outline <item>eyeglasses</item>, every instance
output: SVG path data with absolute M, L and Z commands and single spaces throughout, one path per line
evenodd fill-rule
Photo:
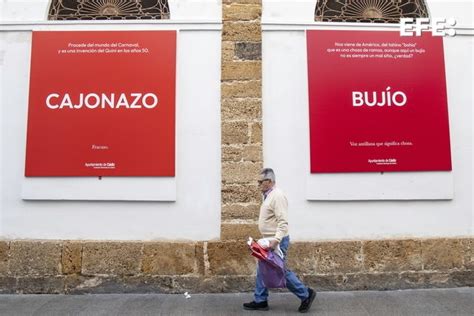
M 272 181 L 269 179 L 262 179 L 264 180 L 259 180 L 257 181 L 260 186 L 264 181 Z

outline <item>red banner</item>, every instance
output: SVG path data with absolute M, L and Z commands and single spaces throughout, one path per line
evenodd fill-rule
M 307 31 L 311 173 L 405 171 L 451 171 L 451 161 L 443 45 L 442 38 L 426 34 L 422 37 L 400 37 L 398 31 Z
M 32 46 L 29 103 L 25 176 L 175 176 L 175 111 L 176 31 L 82 31 L 78 32 L 34 32 Z

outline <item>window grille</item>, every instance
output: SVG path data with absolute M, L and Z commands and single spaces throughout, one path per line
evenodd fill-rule
M 49 10 L 48 20 L 126 20 L 149 19 L 170 19 L 169 5 L 167 0 L 52 0 Z
M 424 0 L 318 0 L 316 4 L 315 15 L 315 21 L 334 22 L 353 22 L 376 23 L 400 23 L 400 18 L 409 18 L 430 17 Z

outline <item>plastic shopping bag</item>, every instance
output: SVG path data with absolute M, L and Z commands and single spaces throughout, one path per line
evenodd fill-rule
M 270 288 L 286 288 L 286 278 L 285 276 L 286 272 L 283 260 L 277 255 L 270 251 L 266 259 L 260 260 L 258 262 L 258 267 L 265 287 Z
M 251 255 L 258 259 L 258 268 L 264 284 L 267 288 L 286 288 L 286 280 L 285 276 L 286 272 L 284 260 L 279 256 L 269 249 L 263 248 L 260 244 L 256 242 L 251 238 L 249 238 L 248 244 L 251 251 Z

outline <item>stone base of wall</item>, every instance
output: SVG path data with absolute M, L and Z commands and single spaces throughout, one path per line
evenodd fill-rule
M 114 242 L 13 240 L 0 242 L 0 294 L 21 293 L 54 293 L 63 294 L 106 293 L 181 293 L 185 292 L 200 293 L 245 292 L 252 291 L 254 284 L 255 261 L 249 254 L 244 241 L 225 241 L 185 243 L 150 242 Z M 371 290 L 474 286 L 473 238 L 456 239 L 428 239 L 316 242 L 296 242 L 290 246 L 288 266 L 300 275 L 304 282 L 320 291 Z

